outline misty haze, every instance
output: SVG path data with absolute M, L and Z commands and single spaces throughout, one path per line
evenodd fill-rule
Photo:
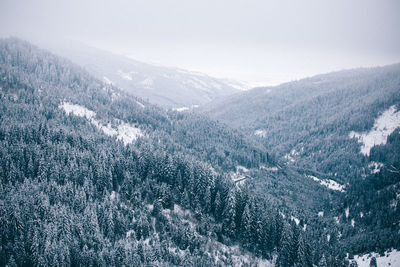
M 0 266 L 367 266 L 400 266 L 400 15 L 400 2 L 394 0 L 280 1 L 243 0 L 226 1 L 133 0 L 102 1 L 0 0 Z

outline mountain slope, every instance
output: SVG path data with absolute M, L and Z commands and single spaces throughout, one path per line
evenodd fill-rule
M 386 249 L 399 248 L 399 216 L 400 142 L 400 64 L 377 68 L 359 69 L 321 75 L 306 79 L 281 85 L 276 87 L 258 88 L 232 96 L 220 101 L 216 101 L 202 108 L 203 112 L 214 118 L 240 130 L 245 134 L 252 136 L 280 158 L 299 172 L 303 172 L 315 181 L 337 187 L 336 182 L 345 187 L 336 204 L 321 214 L 326 225 L 330 226 L 329 240 L 333 238 L 347 251 L 353 253 L 368 253 L 373 251 L 382 253 Z
M 276 87 L 256 88 L 210 104 L 202 109 L 206 114 L 216 119 L 241 130 L 248 135 L 254 136 L 264 144 L 269 150 L 273 151 L 291 164 L 335 176 L 335 180 L 346 183 L 352 178 L 360 178 L 370 173 L 368 166 L 374 159 L 372 155 L 370 159 L 360 152 L 360 144 L 349 134 L 367 132 L 373 128 L 374 122 L 380 115 L 392 107 L 396 112 L 400 106 L 400 65 L 392 65 L 386 67 L 345 71 L 323 75 L 281 85 Z
M 52 45 L 48 45 L 50 49 L 63 56 L 82 66 L 98 78 L 107 83 L 112 83 L 118 86 L 128 93 L 148 100 L 153 103 L 170 108 L 192 108 L 206 103 L 217 98 L 233 94 L 243 89 L 244 85 L 240 83 L 221 79 L 217 79 L 201 73 L 192 72 L 181 69 L 157 66 L 140 62 L 123 56 L 116 55 L 111 53 L 72 42 L 56 43 Z
M 287 187 L 302 176 L 286 168 L 276 167 L 277 163 L 265 149 L 243 135 L 209 119 L 195 114 L 166 111 L 125 93 L 98 80 L 76 65 L 20 40 L 7 39 L 0 41 L 0 179 L 0 228 L 1 236 L 0 265 L 97 265 L 120 266 L 186 265 L 191 266 L 208 265 L 255 265 L 275 262 L 281 265 L 300 264 L 307 267 L 323 258 L 330 264 L 345 264 L 344 253 L 324 239 L 320 240 L 321 230 L 314 221 L 319 218 L 308 219 L 307 231 L 303 230 L 305 223 L 290 217 L 292 209 L 281 209 L 288 199 L 311 192 L 331 197 L 324 191 L 313 190 L 319 186 L 311 183 L 298 188 L 298 193 Z M 232 180 L 232 172 L 239 169 L 254 176 L 265 171 L 271 174 L 258 177 L 274 184 L 267 199 L 251 189 L 251 181 L 239 184 Z

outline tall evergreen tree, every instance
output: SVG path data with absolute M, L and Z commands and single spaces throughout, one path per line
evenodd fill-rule
M 243 241 L 245 247 L 250 248 L 252 243 L 253 244 L 254 244 L 253 240 L 252 223 L 253 223 L 251 215 L 248 204 L 246 204 L 242 215 L 241 221 L 240 234 Z
M 235 237 L 236 229 L 235 219 L 236 213 L 236 207 L 235 190 L 231 189 L 228 194 L 226 199 L 224 209 L 222 214 L 223 220 L 223 225 L 222 223 L 224 234 L 227 236 L 231 238 Z

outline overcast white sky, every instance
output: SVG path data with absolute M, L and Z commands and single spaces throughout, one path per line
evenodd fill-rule
M 278 1 L 244 0 L 132 0 L 93 1 L 62 0 L 0 0 L 0 36 L 12 35 L 32 40 L 39 38 L 69 38 L 81 41 L 90 45 L 121 54 L 146 62 L 169 66 L 174 66 L 204 72 L 215 76 L 232 78 L 257 84 L 273 84 L 325 72 L 363 66 L 374 66 L 400 62 L 400 1 L 394 0 L 283 0 Z

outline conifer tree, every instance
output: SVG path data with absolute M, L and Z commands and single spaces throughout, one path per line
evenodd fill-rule
M 251 227 L 252 223 L 252 220 L 248 204 L 246 204 L 242 215 L 241 221 L 241 225 L 240 234 L 244 243 L 245 248 L 246 247 L 250 247 L 250 246 L 252 243 L 252 237 L 253 235 Z
M 291 266 L 295 263 L 295 259 L 293 257 L 293 252 L 295 248 L 297 253 L 297 249 L 294 247 L 293 240 L 293 233 L 291 228 L 289 224 L 285 223 L 282 231 L 282 235 L 280 243 L 279 253 L 277 261 L 278 266 Z
M 375 257 L 372 257 L 370 261 L 370 265 L 368 266 L 373 267 L 377 267 L 377 261 Z
M 236 228 L 235 220 L 236 212 L 236 205 L 235 192 L 232 188 L 228 193 L 227 197 L 222 215 L 223 219 L 223 230 L 225 235 L 231 238 L 235 238 Z

